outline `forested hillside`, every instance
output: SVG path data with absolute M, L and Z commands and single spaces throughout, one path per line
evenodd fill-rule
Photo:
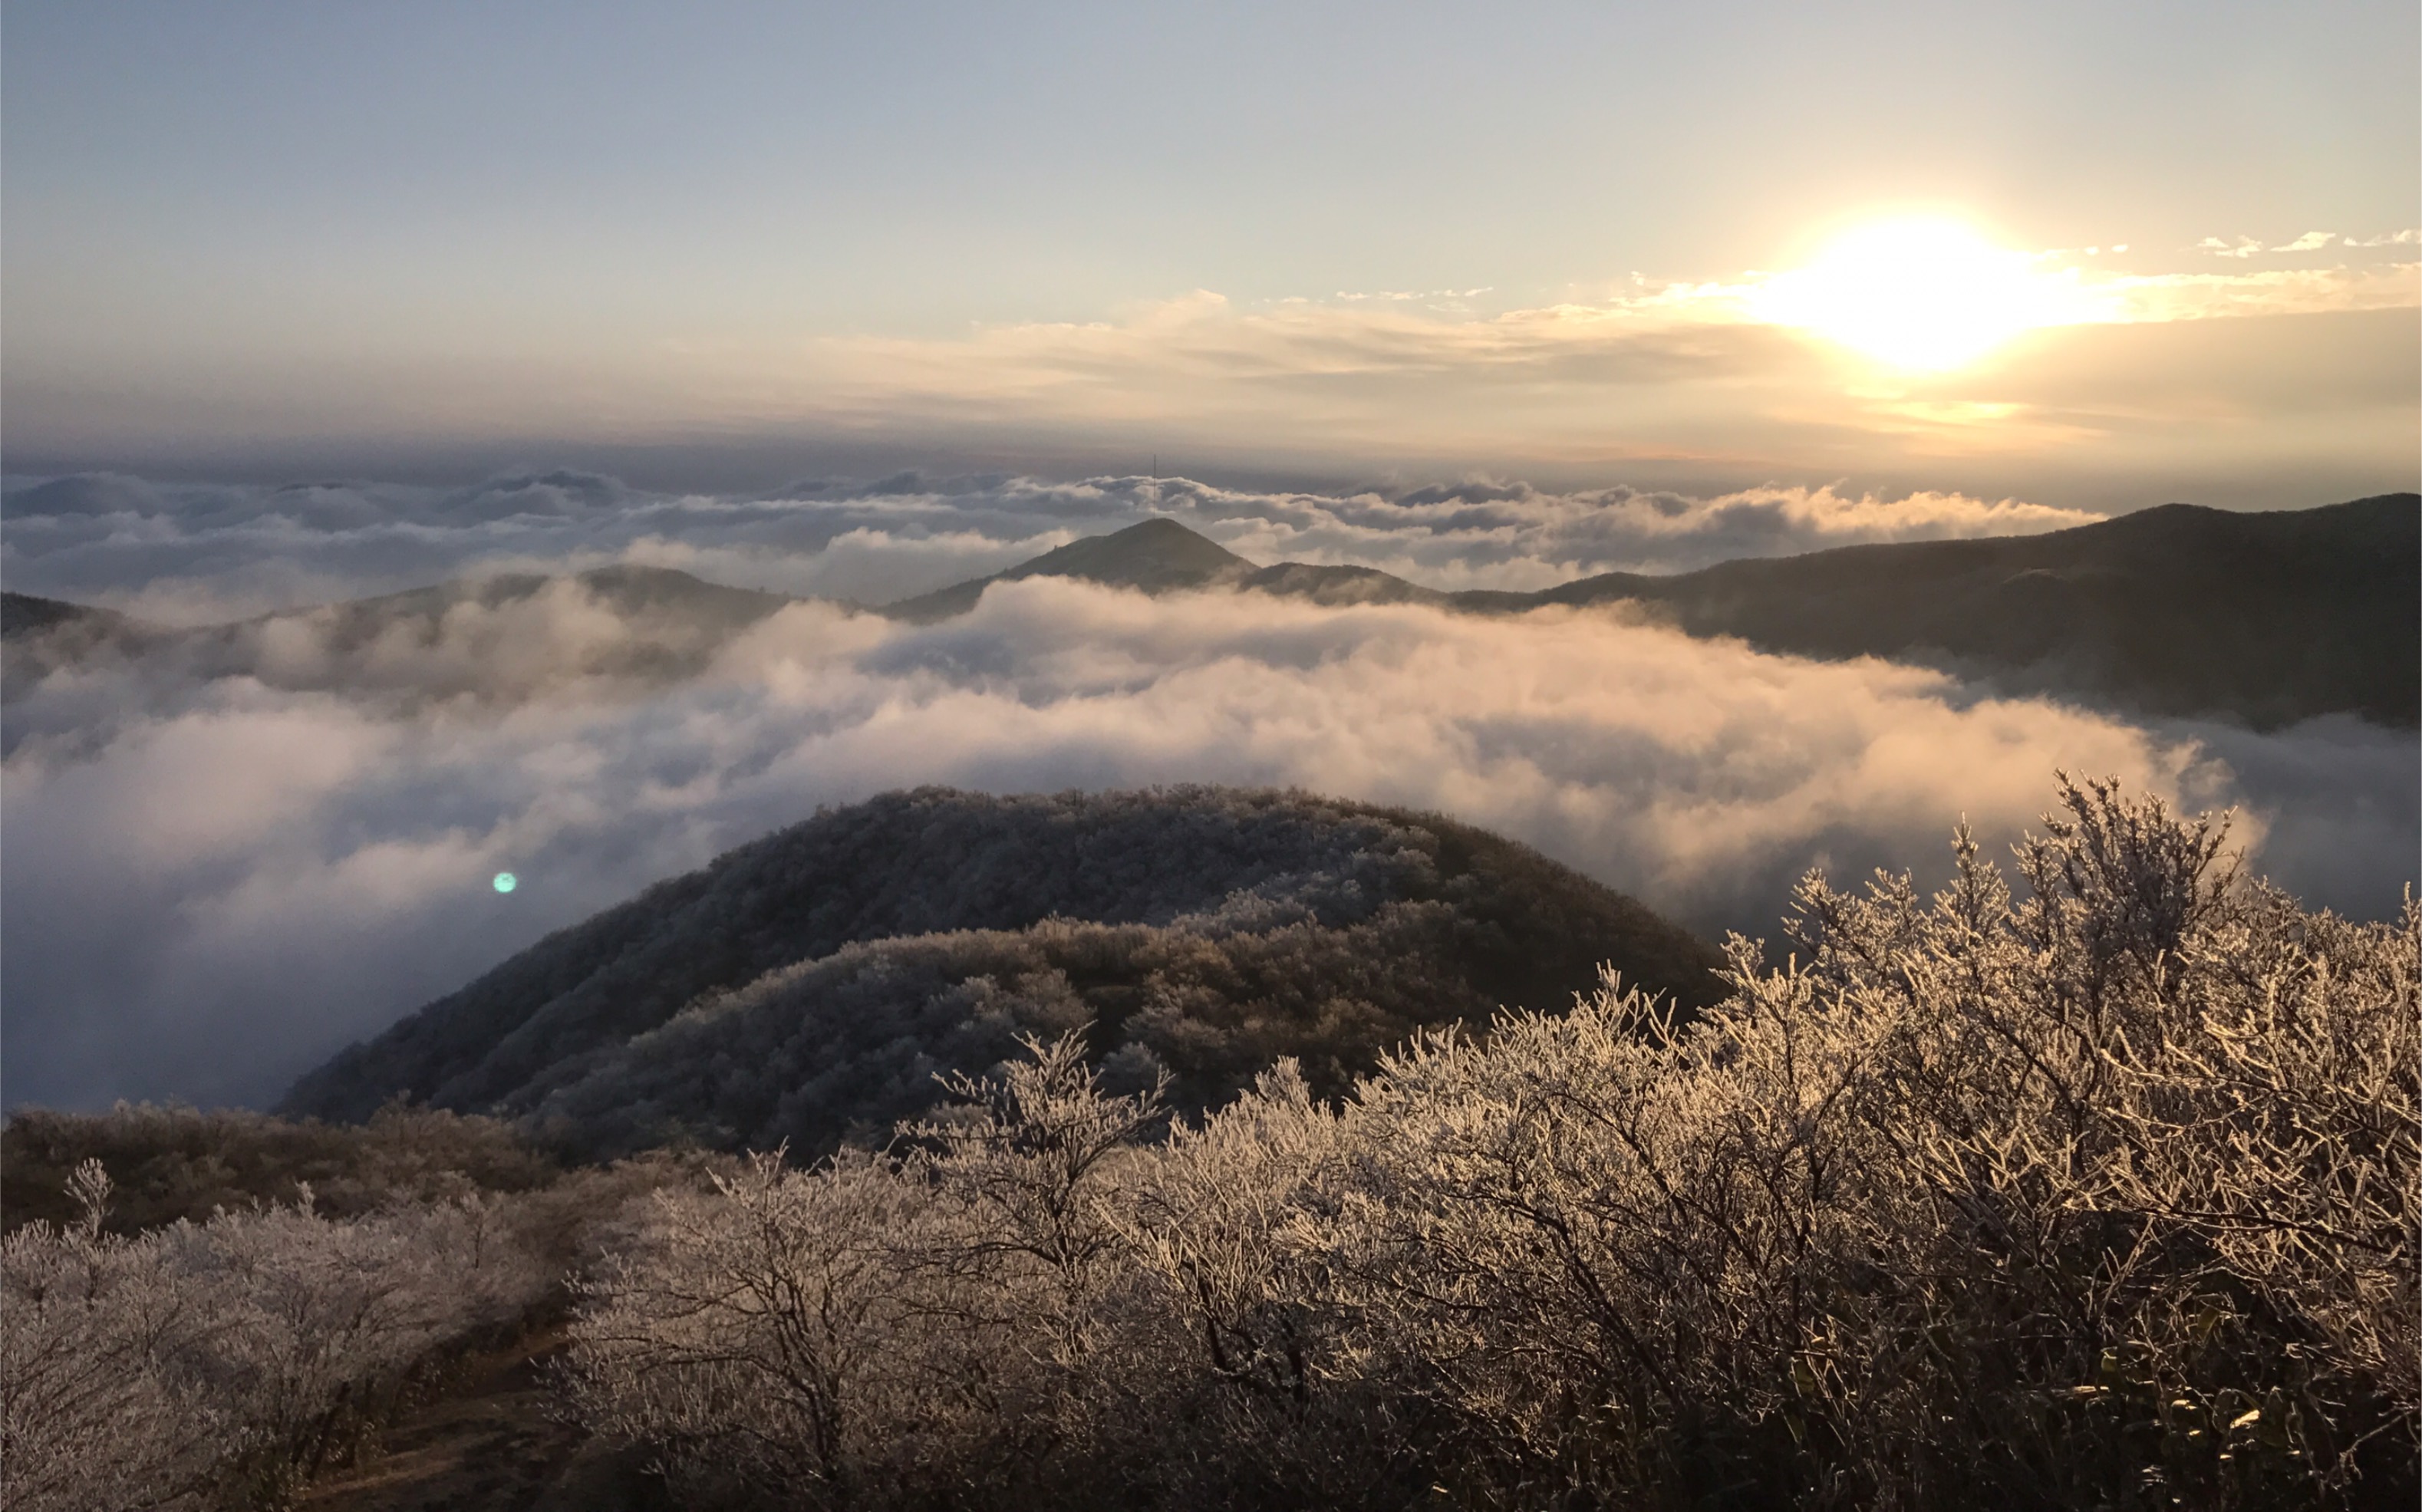
M 1086 1029 L 1090 1055 L 1117 1084 L 1148 1085 L 1165 1071 L 1181 1107 L 1220 1104 L 1281 1057 L 1296 1057 L 1316 1088 L 1336 1093 L 1417 1028 L 1483 1020 L 1502 1005 L 1560 1011 L 1611 962 L 1628 981 L 1694 1009 L 1719 997 L 1713 949 L 1628 899 L 1521 846 L 1440 817 L 1294 794 L 1185 788 L 1143 793 L 1000 797 L 926 788 L 819 814 L 549 938 L 303 1079 L 282 1105 L 289 1114 L 360 1120 L 398 1094 L 442 1108 L 527 1117 L 569 1153 L 598 1157 L 675 1141 L 820 1153 L 855 1132 L 873 1139 L 933 1103 L 938 1072 L 980 1072 L 1015 1052 L 1017 1035 Z

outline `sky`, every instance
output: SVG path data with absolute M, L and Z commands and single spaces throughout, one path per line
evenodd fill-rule
M 2170 499 L 2281 508 L 2411 486 L 2417 473 L 2422 121 L 2411 72 L 2422 38 L 2410 4 L 1700 5 L 827 6 L 16 4 L 0 23 L 1 447 L 16 474 L 102 469 L 263 483 L 313 473 L 456 484 L 511 466 L 588 466 L 663 489 L 767 489 L 810 474 L 994 468 L 1054 479 L 1167 468 L 1228 482 L 1310 486 L 1496 477 L 1556 487 L 1678 488 L 1706 496 L 1763 484 L 1966 493 L 2108 512 Z M 1774 289 L 1862 227 L 1951 223 L 2018 260 L 1947 291 L 1952 306 L 2029 304 L 2007 336 L 1950 367 L 1912 368 L 1836 339 Z

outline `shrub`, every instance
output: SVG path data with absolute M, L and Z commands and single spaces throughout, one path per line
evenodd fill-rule
M 597 1427 L 659 1443 L 674 1462 L 746 1464 L 758 1495 L 829 1505 L 1000 1501 L 1063 1505 L 1863 1506 L 2301 1506 L 2414 1496 L 2417 1394 L 2414 1352 L 2422 909 L 2376 926 L 2309 914 L 2226 864 L 2224 826 L 2063 780 L 2061 816 L 2019 849 L 2023 900 L 1960 833 L 1955 881 L 1931 900 L 1889 874 L 1850 895 L 1812 875 L 1799 892 L 1785 967 L 1734 939 L 1728 1000 L 1690 1019 L 1612 979 L 1565 1015 L 1502 1015 L 1485 1034 L 1426 1031 L 1328 1106 L 1284 1063 L 1232 1105 L 1154 1141 L 1152 1096 L 1111 1096 L 1065 1037 L 992 1082 L 958 1082 L 958 1111 L 903 1130 L 908 1144 L 792 1173 L 768 1158 L 710 1195 L 664 1198 L 641 1244 L 600 1277 L 575 1331 L 574 1401 Z
M 126 1236 L 105 1226 L 109 1182 L 98 1160 L 84 1163 L 71 1181 L 83 1214 L 67 1226 L 35 1220 L 0 1238 L 0 1454 L 10 1506 L 29 1511 L 200 1505 L 274 1498 L 327 1456 L 352 1405 L 377 1394 L 446 1341 L 520 1315 L 551 1279 L 525 1252 L 498 1199 L 474 1194 L 336 1221 L 314 1214 L 307 1188 L 294 1205 L 241 1209 Z

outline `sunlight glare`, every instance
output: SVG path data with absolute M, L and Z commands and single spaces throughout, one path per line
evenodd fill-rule
M 1998 247 L 1970 228 L 1954 221 L 1928 218 L 1887 221 L 1854 228 L 1832 240 L 1805 268 L 1768 279 L 1753 306 L 1761 320 L 1807 330 L 1881 361 L 1904 368 L 1941 370 L 1965 364 L 2021 332 L 2068 319 L 2064 284 L 2037 271 L 2029 255 Z

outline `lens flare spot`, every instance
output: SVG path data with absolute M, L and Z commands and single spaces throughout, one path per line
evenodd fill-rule
M 500 894 L 512 892 L 518 885 L 518 879 L 513 873 L 507 871 L 496 874 L 493 880 L 494 890 Z

